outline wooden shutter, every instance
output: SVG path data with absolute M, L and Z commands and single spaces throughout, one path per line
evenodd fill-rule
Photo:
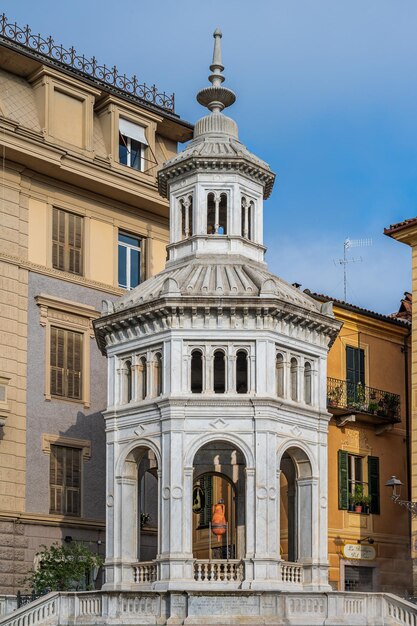
M 71 448 L 66 448 L 65 488 L 66 514 L 80 516 L 80 503 L 81 453 L 81 449 Z
M 65 394 L 64 380 L 65 372 L 65 331 L 62 329 L 51 327 L 50 366 L 50 389 L 51 395 L 64 396 Z
M 77 274 L 82 274 L 82 217 L 68 213 L 68 266 L 67 271 Z
M 64 459 L 63 448 L 59 446 L 55 446 L 51 445 L 50 470 L 50 512 L 61 514 L 64 512 L 63 506 L 64 478 Z
M 348 489 L 348 453 L 339 449 L 338 454 L 338 485 L 339 489 L 338 508 L 341 509 L 347 510 L 349 502 L 348 497 L 349 496 Z
M 81 399 L 82 395 L 82 334 L 70 331 L 65 331 L 67 339 L 66 352 L 66 397 L 76 399 Z
M 82 217 L 54 207 L 53 212 L 52 237 L 52 263 L 54 268 L 81 275 L 82 273 L 82 254 L 83 224 Z
M 62 270 L 65 270 L 65 212 L 56 208 L 53 209 L 52 246 L 52 263 L 54 268 Z
M 370 512 L 374 514 L 379 514 L 380 512 L 379 482 L 379 458 L 374 456 L 368 456 L 368 490 L 371 497 Z
M 365 367 L 364 350 L 348 346 L 347 345 L 346 350 L 346 377 L 347 381 L 356 387 L 357 383 L 365 384 Z
M 51 445 L 50 472 L 50 512 L 53 513 L 79 516 L 81 511 L 81 450 L 77 448 Z
M 51 327 L 50 368 L 50 389 L 51 395 L 53 395 L 75 399 L 82 399 L 82 347 L 83 334 L 55 327 Z

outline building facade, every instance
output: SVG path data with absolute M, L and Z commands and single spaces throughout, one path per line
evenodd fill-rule
M 410 488 L 407 493 L 402 495 L 405 499 L 415 502 L 417 501 L 417 329 L 417 323 L 415 311 L 413 313 L 411 359 L 411 398 L 410 403 L 411 407 L 410 428 L 410 469 L 411 483 Z M 400 242 L 410 246 L 412 255 L 412 295 L 414 302 L 417 295 L 417 216 L 392 225 L 384 230 L 384 234 Z M 415 516 L 411 517 L 411 555 L 413 566 L 413 594 L 417 595 L 417 520 Z M 401 480 L 403 478 L 396 474 Z
M 92 322 L 99 315 L 102 299 L 114 299 L 162 269 L 168 237 L 168 204 L 158 193 L 156 174 L 157 166 L 177 152 L 177 142 L 191 138 L 191 127 L 173 111 L 173 98 L 117 75 L 75 53 L 7 22 L 5 15 L 0 20 L 0 194 L 1 220 L 0 271 L 1 288 L 0 315 L 0 594 L 19 590 L 41 544 L 65 540 L 87 541 L 93 551 L 104 553 L 105 493 L 105 432 L 101 412 L 106 406 L 106 362 L 95 346 Z
M 329 353 L 328 366 L 327 399 L 328 410 L 333 415 L 329 425 L 329 580 L 334 589 L 350 591 L 382 591 L 403 595 L 412 593 L 408 511 L 393 503 L 385 483 L 393 474 L 399 476 L 407 489 L 409 470 L 408 448 L 409 418 L 411 323 L 410 311 L 403 310 L 411 303 L 406 299 L 397 315 L 388 316 L 375 313 L 341 301 L 333 301 L 335 317 L 344 324 Z M 320 302 L 328 302 L 331 298 L 314 294 Z
M 217 30 L 209 86 L 198 93 L 197 100 L 211 112 L 196 123 L 193 138 L 185 150 L 166 162 L 158 173 L 160 193 L 170 201 L 170 239 L 166 269 L 119 300 L 105 304 L 104 315 L 94 322 L 98 342 L 109 363 L 109 402 L 105 413 L 107 440 L 107 491 L 106 590 L 141 590 L 180 591 L 193 589 L 244 590 L 329 590 L 327 551 L 327 437 L 329 416 L 326 401 L 327 353 L 340 328 L 329 303 L 320 303 L 268 272 L 265 262 L 262 226 L 263 202 L 269 195 L 275 178 L 268 166 L 240 143 L 235 122 L 221 112 L 235 101 L 234 93 L 222 86 L 221 33 Z M 153 546 L 144 543 L 142 523 L 149 515 L 147 493 L 154 494 L 157 532 Z M 285 514 L 280 511 L 281 495 L 285 494 Z

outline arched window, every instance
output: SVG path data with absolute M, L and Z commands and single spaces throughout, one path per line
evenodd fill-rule
M 209 193 L 207 197 L 207 234 L 215 234 L 216 230 L 215 231 L 216 219 L 216 206 L 214 193 Z
M 227 235 L 227 196 L 224 192 L 220 196 L 220 200 L 218 214 L 219 215 L 218 220 L 218 226 L 217 230 L 218 234 Z
M 139 362 L 138 373 L 138 399 L 143 400 L 147 397 L 147 365 L 145 357 L 141 357 Z
M 225 381 L 226 368 L 225 367 L 225 353 L 221 350 L 216 350 L 214 354 L 213 367 L 213 371 L 214 393 L 225 393 L 226 386 Z
M 191 393 L 202 393 L 203 385 L 203 366 L 202 354 L 200 350 L 194 350 L 191 355 Z
M 127 403 L 131 402 L 132 398 L 132 364 L 130 360 L 125 361 L 125 398 Z
M 242 197 L 241 208 L 241 236 L 248 239 L 252 239 L 252 216 L 254 205 L 253 201 L 249 201 L 244 197 Z
M 193 233 L 193 208 L 192 197 L 191 195 L 186 198 L 180 200 L 181 216 L 181 235 L 183 239 L 190 237 Z
M 156 398 L 162 395 L 162 358 L 160 353 L 156 353 L 154 357 L 153 363 L 154 367 L 153 378 L 153 394 Z
M 227 234 L 227 196 L 224 192 L 219 195 L 210 192 L 207 197 L 207 234 L 219 234 L 223 235 Z
M 298 366 L 296 358 L 292 358 L 290 364 L 290 382 L 291 400 L 296 401 L 298 400 L 298 387 L 297 374 Z
M 248 362 L 247 353 L 243 350 L 238 350 L 236 357 L 236 389 L 237 393 L 242 393 L 244 394 L 248 392 Z
M 279 353 L 276 357 L 276 392 L 278 397 L 284 397 L 284 359 L 283 355 Z
M 304 400 L 306 404 L 312 404 L 312 377 L 311 364 L 308 362 L 306 362 L 304 368 Z

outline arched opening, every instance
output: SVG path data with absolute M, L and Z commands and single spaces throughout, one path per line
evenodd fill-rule
M 200 350 L 194 350 L 191 355 L 191 370 L 190 374 L 191 384 L 191 393 L 202 393 L 203 385 L 203 361 L 202 354 Z
M 153 561 L 159 552 L 158 521 L 158 485 L 157 462 L 154 452 L 146 446 L 139 446 L 128 455 L 124 463 L 121 479 L 121 505 L 118 511 L 121 534 L 121 557 L 127 559 L 131 565 L 136 560 L 138 564 L 132 565 L 133 569 L 131 580 L 135 582 L 148 582 L 156 577 L 156 568 L 147 566 L 145 578 L 143 568 L 139 563 Z
M 141 357 L 139 360 L 138 369 L 138 399 L 143 400 L 147 397 L 147 363 L 145 357 Z
M 216 219 L 216 206 L 214 193 L 209 193 L 207 196 L 207 234 L 215 234 L 216 230 L 215 231 Z
M 215 441 L 201 447 L 195 456 L 193 464 L 194 468 L 192 513 L 193 557 L 200 560 L 207 560 L 240 559 L 244 557 L 245 550 L 245 462 L 243 454 L 237 447 L 230 443 L 222 441 Z M 216 527 L 220 511 L 223 515 L 223 523 Z
M 227 196 L 224 192 L 220 196 L 219 211 L 218 226 L 217 230 L 218 234 L 227 235 Z
M 237 393 L 247 394 L 248 390 L 248 359 L 246 351 L 242 350 L 239 350 L 236 355 L 236 389 Z
M 312 375 L 311 364 L 307 361 L 304 366 L 304 400 L 306 404 L 312 404 Z
M 278 353 L 276 357 L 276 390 L 277 396 L 283 398 L 284 396 L 284 358 L 282 354 Z
M 225 393 L 226 385 L 226 372 L 225 355 L 222 350 L 217 350 L 214 352 L 213 363 L 213 389 L 215 393 Z
M 207 196 L 207 234 L 218 234 L 223 235 L 227 234 L 227 194 L 221 192 L 220 196 L 216 193 L 210 192 Z
M 312 558 L 312 526 L 313 522 L 312 511 L 312 478 L 311 465 L 305 452 L 298 448 L 292 447 L 285 451 L 282 457 L 280 467 L 280 550 L 282 559 L 292 562 Z
M 296 401 L 298 400 L 298 382 L 297 378 L 298 370 L 298 364 L 296 359 L 292 358 L 290 362 L 290 384 L 291 400 Z
M 125 391 L 125 402 L 128 403 L 132 401 L 133 380 L 132 363 L 130 360 L 126 360 L 124 365 Z
M 155 353 L 153 360 L 153 393 L 154 397 L 159 397 L 163 392 L 162 364 L 162 357 L 160 353 Z

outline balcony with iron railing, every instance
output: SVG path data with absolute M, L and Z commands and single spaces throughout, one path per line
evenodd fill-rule
M 376 424 L 389 424 L 401 422 L 401 410 L 400 395 L 364 385 L 360 383 L 356 384 L 348 381 L 332 378 L 327 378 L 327 406 L 330 412 L 339 417 L 354 414 L 358 420 Z

